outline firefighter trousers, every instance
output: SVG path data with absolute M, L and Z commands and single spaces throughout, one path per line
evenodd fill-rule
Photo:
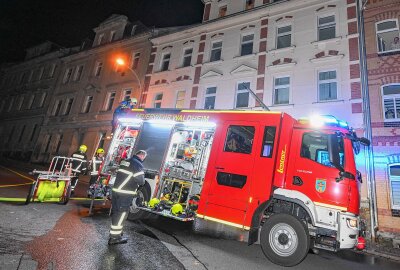
M 116 192 L 113 191 L 112 196 L 112 211 L 111 222 L 110 237 L 114 237 L 116 238 L 121 237 L 124 224 L 125 221 L 129 213 L 129 208 L 131 204 L 134 197 L 134 195 L 132 194 L 127 194 Z

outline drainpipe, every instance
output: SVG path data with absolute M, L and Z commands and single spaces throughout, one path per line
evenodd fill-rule
M 378 226 L 377 213 L 376 190 L 375 175 L 373 154 L 372 139 L 371 114 L 370 107 L 370 101 L 368 83 L 367 54 L 366 56 L 365 39 L 364 16 L 364 11 L 367 4 L 368 0 L 356 0 L 357 12 L 357 20 L 359 28 L 359 36 L 358 40 L 360 65 L 361 85 L 363 101 L 362 103 L 363 109 L 364 136 L 371 141 L 371 145 L 365 149 L 366 163 L 366 169 L 368 192 L 370 211 L 370 217 L 371 229 L 370 227 L 372 241 L 375 241 L 376 233 Z

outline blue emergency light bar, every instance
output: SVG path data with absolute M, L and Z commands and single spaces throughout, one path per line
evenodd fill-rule
M 340 120 L 335 117 L 331 115 L 315 115 L 308 118 L 302 118 L 298 121 L 302 122 L 306 122 L 310 124 L 315 127 L 330 126 L 339 127 L 344 128 L 349 130 L 350 129 L 347 122 Z

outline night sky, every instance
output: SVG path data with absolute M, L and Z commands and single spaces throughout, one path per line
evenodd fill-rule
M 147 26 L 164 27 L 200 23 L 202 18 L 203 5 L 201 0 L 0 0 L 0 63 L 23 60 L 25 53 L 24 49 L 48 40 L 65 47 L 80 45 L 81 41 L 87 37 L 93 39 L 93 29 L 112 14 L 119 14 L 126 15 L 130 21 L 139 20 Z

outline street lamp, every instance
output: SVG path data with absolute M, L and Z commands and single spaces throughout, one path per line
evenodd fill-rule
M 140 100 L 141 98 L 143 89 L 141 83 L 141 79 L 140 81 L 139 77 L 135 71 L 127 65 L 124 59 L 119 57 L 115 61 L 117 65 L 127 69 L 131 71 L 133 73 L 137 80 L 139 85 L 140 90 L 139 99 Z

